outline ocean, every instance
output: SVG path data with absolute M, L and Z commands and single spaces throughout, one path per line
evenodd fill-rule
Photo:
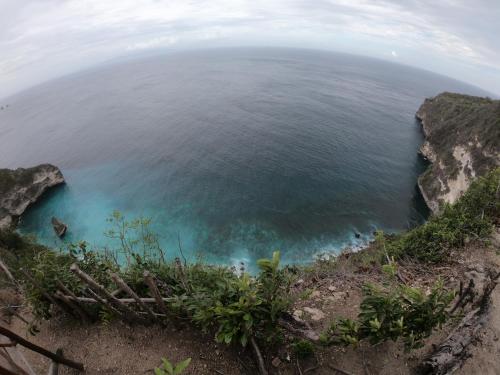
M 55 163 L 62 171 L 68 183 L 52 191 L 24 215 L 19 231 L 34 234 L 45 244 L 64 249 L 68 243 L 86 240 L 94 249 L 117 248 L 118 243 L 102 234 L 110 227 L 106 219 L 117 209 L 128 219 L 148 216 L 168 257 L 179 256 L 179 242 L 185 255 L 191 262 L 200 257 L 210 263 L 237 265 L 242 262 L 250 266 L 279 248 L 285 263 L 304 263 L 323 253 L 335 253 L 346 247 L 361 246 L 371 239 L 375 230 L 399 232 L 424 221 L 429 214 L 416 187 L 417 177 L 426 167 L 417 151 L 423 140 L 422 129 L 413 116 L 424 98 L 446 91 L 485 95 L 481 90 L 454 80 L 410 67 L 363 57 L 319 51 L 273 48 L 243 48 L 170 53 L 115 62 L 46 83 L 1 101 L 0 105 L 8 105 L 0 114 L 0 167 L 25 167 L 43 163 Z M 49 221 L 54 215 L 69 225 L 69 232 L 63 241 L 56 238 Z

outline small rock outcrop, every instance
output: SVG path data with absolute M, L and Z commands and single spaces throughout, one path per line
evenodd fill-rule
M 54 230 L 56 234 L 59 238 L 62 238 L 66 233 L 67 229 L 67 225 L 55 217 L 52 217 L 51 222 Z
M 426 99 L 417 112 L 416 117 L 421 121 L 425 137 L 425 141 L 420 150 L 421 154 L 431 163 L 427 170 L 419 177 L 418 184 L 421 192 L 429 208 L 434 212 L 438 212 L 443 203 L 454 203 L 467 189 L 474 178 L 485 174 L 493 168 L 500 166 L 500 100 L 449 93 L 443 93 L 433 98 Z
M 19 168 L 14 170 L 6 169 L 0 169 L 0 229 L 4 229 L 16 225 L 19 218 L 29 206 L 35 202 L 49 189 L 65 182 L 64 178 L 60 170 L 55 166 L 48 164 L 43 164 L 30 168 Z

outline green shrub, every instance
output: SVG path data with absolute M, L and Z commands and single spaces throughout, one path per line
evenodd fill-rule
M 168 359 L 164 358 L 162 358 L 162 366 L 159 368 L 155 368 L 154 372 L 155 374 L 156 375 L 180 375 L 189 365 L 191 361 L 191 358 L 188 358 L 178 363 L 174 366 Z
M 397 257 L 409 257 L 428 262 L 438 262 L 443 260 L 449 253 L 451 249 L 463 247 L 469 239 L 484 239 L 491 233 L 494 223 L 500 219 L 500 168 L 497 168 L 486 175 L 475 180 L 465 194 L 454 205 L 445 205 L 441 213 L 430 218 L 428 222 L 399 236 L 395 239 L 387 241 L 387 252 Z
M 305 358 L 309 357 L 314 354 L 314 346 L 310 341 L 304 340 L 298 340 L 292 344 L 292 348 L 294 353 L 300 358 Z
M 58 291 L 59 280 L 76 295 L 85 296 L 87 287 L 70 270 L 71 264 L 77 263 L 81 269 L 109 291 L 117 289 L 108 273 L 117 272 L 140 297 L 150 297 L 143 275 L 146 270 L 152 273 L 162 294 L 169 297 L 168 307 L 171 316 L 189 319 L 205 331 L 216 330 L 216 340 L 227 344 L 238 343 L 245 346 L 251 337 L 269 340 L 277 339 L 280 333 L 276 321 L 290 305 L 289 291 L 291 278 L 288 268 L 279 269 L 280 253 L 275 251 L 272 259 L 262 259 L 258 261 L 260 271 L 255 277 L 243 272 L 240 276 L 231 268 L 200 263 L 184 264 L 178 259 L 166 261 L 155 237 L 148 229 L 149 221 L 144 219 L 128 222 L 116 211 L 110 220 L 114 229 L 107 232 L 109 237 L 117 240 L 118 246 L 113 255 L 109 252 L 100 253 L 88 250 L 85 242 L 69 246 L 66 252 L 55 251 L 35 244 L 15 234 L 10 233 L 0 237 L 0 241 L 12 243 L 21 248 L 22 259 L 11 258 L 9 264 L 17 269 L 22 268 L 29 272 L 29 277 L 19 271 L 16 276 L 23 282 L 27 297 L 37 317 L 49 318 L 51 302 L 45 298 L 46 293 L 52 296 Z M 94 317 L 107 322 L 115 316 L 100 305 L 96 304 L 91 307 Z M 120 268 L 117 258 L 125 253 L 126 266 Z
M 417 348 L 423 346 L 423 340 L 429 336 L 436 327 L 441 327 L 448 317 L 446 309 L 454 298 L 454 293 L 445 289 L 440 281 L 433 288 L 430 294 L 426 295 L 422 290 L 403 285 L 399 285 L 396 289 L 387 290 L 371 285 L 366 285 L 363 290 L 364 298 L 360 306 L 361 310 L 356 320 L 346 319 L 340 319 L 332 324 L 328 331 L 322 336 L 324 342 L 330 344 L 356 345 L 362 340 L 368 340 L 372 345 L 389 340 L 395 341 L 399 338 L 402 338 L 407 349 Z
M 280 252 L 275 252 L 272 259 L 262 259 L 258 261 L 260 272 L 257 277 L 251 277 L 244 272 L 240 277 L 234 274 L 215 280 L 215 284 L 207 283 L 205 279 L 198 285 L 193 285 L 193 293 L 184 297 L 182 303 L 192 315 L 193 321 L 205 329 L 213 326 L 217 326 L 216 340 L 227 344 L 238 342 L 245 346 L 252 335 L 264 338 L 268 341 L 275 339 L 279 333 L 276 322 L 279 317 L 290 305 L 289 291 L 290 279 L 286 272 L 279 269 Z

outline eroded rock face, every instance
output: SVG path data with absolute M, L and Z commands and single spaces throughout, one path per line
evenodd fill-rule
M 450 93 L 443 93 L 433 98 L 426 99 L 417 112 L 416 117 L 421 121 L 425 137 L 425 141 L 420 150 L 421 153 L 431 164 L 424 174 L 419 177 L 418 185 L 427 204 L 433 212 L 438 212 L 444 202 L 453 203 L 466 191 L 474 178 L 485 174 L 493 168 L 500 166 L 500 101 L 490 99 Z
M 30 168 L 19 168 L 15 170 L 4 169 L 0 169 L 0 229 L 8 228 L 16 224 L 18 219 L 24 212 L 28 206 L 35 202 L 50 188 L 65 182 L 64 178 L 60 170 L 55 166 L 48 164 L 43 164 L 38 166 Z

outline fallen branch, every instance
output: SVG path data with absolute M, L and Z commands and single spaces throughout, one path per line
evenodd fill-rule
M 92 320 L 85 309 L 80 305 L 75 294 L 68 288 L 59 280 L 56 280 L 56 283 L 61 292 L 67 294 L 65 295 L 61 294 L 59 297 L 66 299 L 68 304 L 71 304 L 71 301 L 74 305 L 74 307 L 73 307 L 82 318 L 85 322 L 89 322 Z M 66 295 L 73 297 L 71 298 L 67 297 Z
M 18 288 L 19 286 L 16 280 L 13 276 L 6 264 L 0 259 L 0 268 L 5 274 L 10 281 Z
M 299 360 L 297 357 L 296 364 L 299 375 L 303 375 L 303 374 L 302 370 L 300 366 Z
M 500 277 L 500 273 L 492 275 L 490 271 L 490 280 L 485 285 L 482 296 L 476 305 L 476 308 L 471 311 L 463 318 L 461 322 L 450 334 L 440 346 L 429 356 L 424 360 L 420 367 L 420 371 L 424 374 L 431 375 L 445 375 L 450 374 L 457 370 L 469 356 L 468 350 L 469 346 L 477 337 L 479 331 L 487 321 L 491 299 L 491 294 L 496 286 Z M 464 291 L 463 295 L 469 294 Z
M 65 297 L 71 300 L 75 300 L 84 303 L 106 303 L 109 301 L 108 300 L 104 298 L 100 298 L 99 300 L 94 299 L 96 298 L 86 297 L 75 297 L 66 295 Z M 118 301 L 124 304 L 137 304 L 137 301 L 133 298 L 120 298 L 122 299 L 118 299 Z M 151 298 L 148 297 L 144 298 L 140 298 L 141 303 L 155 303 L 157 302 L 155 298 Z M 163 298 L 161 299 L 165 302 L 170 302 L 174 300 L 171 298 Z
M 153 312 L 139 297 L 126 283 L 123 279 L 119 277 L 116 273 L 110 272 L 109 274 L 113 280 L 122 290 L 136 301 L 140 306 L 143 310 L 145 312 L 146 312 L 153 321 L 156 321 L 156 317 Z
M 97 294 L 99 294 L 102 298 L 107 300 L 107 304 L 114 307 L 121 312 L 121 314 L 128 322 L 132 323 L 138 321 L 143 321 L 143 319 L 132 310 L 122 303 L 102 286 L 95 281 L 92 277 L 88 275 L 80 269 L 76 263 L 71 265 L 70 270 L 73 273 L 85 283 Z
M 256 361 L 258 366 L 259 372 L 262 375 L 268 375 L 268 372 L 265 366 L 264 360 L 262 356 L 261 352 L 254 337 L 252 335 L 250 338 L 250 342 L 253 349 L 254 355 L 254 357 Z
M 156 302 L 162 313 L 167 314 L 168 314 L 168 311 L 164 302 L 166 300 L 161 297 L 160 291 L 159 291 L 153 278 L 149 271 L 144 271 L 143 276 L 145 283 L 147 284 L 150 291 L 153 296 L 153 301 Z M 144 301 L 143 302 L 147 303 L 144 299 L 140 299 Z
M 450 310 L 449 315 L 451 315 L 455 312 L 457 308 L 462 307 L 464 307 L 468 302 L 472 302 L 474 298 L 475 293 L 474 291 L 474 287 L 475 287 L 473 279 L 470 279 L 468 286 L 465 290 L 465 291 L 462 290 L 463 286 L 462 282 L 460 285 L 460 289 L 459 298 L 452 309 Z M 465 298 L 470 297 L 467 299 Z

